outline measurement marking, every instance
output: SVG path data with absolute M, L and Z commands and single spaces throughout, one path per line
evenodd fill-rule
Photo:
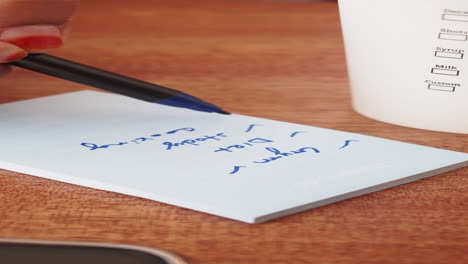
M 456 59 L 463 59 L 464 57 L 464 53 L 448 52 L 440 51 L 436 51 L 435 53 L 435 57 L 445 58 Z
M 443 20 L 452 21 L 464 22 L 468 22 L 468 15 L 458 14 L 443 14 Z
M 434 74 L 442 75 L 455 76 L 459 76 L 460 72 L 459 70 L 444 69 L 436 68 L 432 68 L 431 73 Z
M 457 87 L 453 86 L 447 86 L 441 85 L 429 84 L 428 87 L 428 89 L 432 90 L 448 92 L 455 92 L 455 88 Z
M 445 40 L 460 41 L 468 41 L 468 35 L 459 34 L 443 33 L 439 33 L 439 39 Z

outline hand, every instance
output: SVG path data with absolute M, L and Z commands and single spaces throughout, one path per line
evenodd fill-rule
M 60 47 L 63 43 L 64 38 L 67 32 L 69 21 L 75 9 L 78 4 L 79 0 L 0 0 L 0 64 L 15 61 L 27 56 L 28 52 L 41 52 Z M 9 71 L 9 67 L 0 65 L 0 75 Z

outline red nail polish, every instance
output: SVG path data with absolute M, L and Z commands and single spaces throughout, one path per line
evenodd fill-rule
M 8 55 L 1 59 L 2 63 L 6 63 L 15 61 L 23 58 L 27 56 L 29 54 L 25 51 L 21 51 Z
M 24 36 L 26 37 L 22 37 L 8 40 L 8 42 L 15 45 L 25 49 L 48 49 L 60 47 L 63 43 L 61 38 L 57 36 Z

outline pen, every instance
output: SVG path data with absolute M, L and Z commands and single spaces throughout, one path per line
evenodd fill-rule
M 195 97 L 185 93 L 162 86 L 107 71 L 46 54 L 37 53 L 39 54 L 30 54 L 21 60 L 9 63 L 11 65 L 78 83 L 98 88 L 137 99 L 149 102 L 176 107 L 180 107 L 203 112 L 213 112 L 223 114 L 230 114 L 217 106 L 203 101 Z

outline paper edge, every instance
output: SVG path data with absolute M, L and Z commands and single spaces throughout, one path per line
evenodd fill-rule
M 200 212 L 218 217 L 222 217 L 250 224 L 257 224 L 265 222 L 320 207 L 375 192 L 405 184 L 451 171 L 464 168 L 468 166 L 468 160 L 432 170 L 419 173 L 412 176 L 391 181 L 344 194 L 309 203 L 267 214 L 259 216 L 255 216 L 237 217 L 221 210 L 203 205 L 186 202 L 152 194 L 120 186 L 82 178 L 78 177 L 19 165 L 2 161 L 0 163 L 1 168 L 17 173 L 25 174 L 40 178 L 57 181 L 82 187 L 103 191 L 131 196 L 182 208 L 196 212 Z
M 121 186 L 83 178 L 66 174 L 49 171 L 44 170 L 2 161 L 0 161 L 0 169 L 28 175 L 35 177 L 51 180 L 74 185 L 79 187 L 83 187 L 101 191 L 105 191 L 113 193 L 127 195 L 133 197 L 145 199 L 155 202 L 161 203 L 186 209 L 196 212 L 200 212 L 218 217 L 222 217 L 251 224 L 254 223 L 254 218 L 250 216 L 241 217 L 233 215 L 226 211 L 221 210 L 217 208 L 207 206 L 196 203 L 187 202 L 173 198 L 169 198 L 138 190 Z
M 464 168 L 468 166 L 468 160 L 453 164 L 443 167 L 432 170 L 419 173 L 406 178 L 402 178 L 384 183 L 372 186 L 362 189 L 344 194 L 328 198 L 310 203 L 275 212 L 270 214 L 267 214 L 260 216 L 254 218 L 252 223 L 256 224 L 261 223 L 282 217 L 306 211 L 312 209 L 360 196 L 387 189 L 412 182 L 422 179 L 427 178 L 455 170 Z

